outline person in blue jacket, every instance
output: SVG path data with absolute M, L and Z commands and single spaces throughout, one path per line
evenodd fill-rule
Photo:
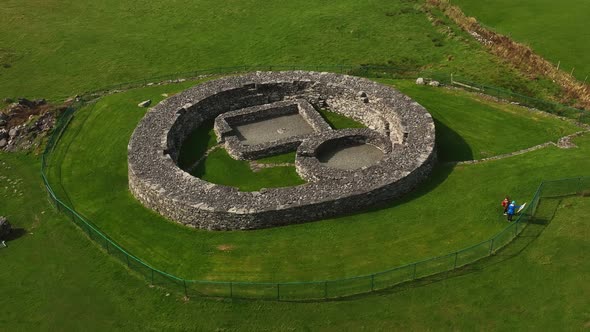
M 507 211 L 508 221 L 512 221 L 513 219 L 513 217 L 516 212 L 520 207 L 521 206 L 516 205 L 516 201 L 512 201 L 510 205 L 508 205 Z

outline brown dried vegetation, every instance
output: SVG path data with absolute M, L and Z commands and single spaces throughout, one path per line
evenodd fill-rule
M 590 109 L 590 85 L 582 83 L 568 73 L 558 70 L 555 65 L 534 52 L 531 48 L 525 45 L 514 41 L 508 37 L 497 33 L 481 26 L 475 18 L 466 16 L 460 8 L 450 4 L 448 0 L 427 0 L 426 6 L 426 10 L 435 8 L 441 11 L 463 29 L 487 47 L 489 51 L 508 62 L 525 74 L 533 79 L 541 75 L 548 77 L 558 84 L 562 88 L 563 94 L 561 102 L 570 103 L 579 108 Z

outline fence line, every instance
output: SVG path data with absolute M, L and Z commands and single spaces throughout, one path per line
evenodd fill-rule
M 124 265 L 140 274 L 151 284 L 177 290 L 188 296 L 205 296 L 283 300 L 316 300 L 341 297 L 370 292 L 391 287 L 398 284 L 453 270 L 493 255 L 517 237 L 526 227 L 529 221 L 535 219 L 537 210 L 542 198 L 590 193 L 590 177 L 586 177 L 542 182 L 537 189 L 531 201 L 513 223 L 489 239 L 460 250 L 386 270 L 369 274 L 333 280 L 294 282 L 254 282 L 187 280 L 157 269 L 144 262 L 120 246 L 56 195 L 47 178 L 47 162 L 73 117 L 76 110 L 85 103 L 81 102 L 69 108 L 61 115 L 42 155 L 41 175 L 50 200 L 57 210 L 65 214 L 84 232 L 110 255 L 119 259 Z
M 324 71 L 373 78 L 410 79 L 414 79 L 419 76 L 428 77 L 449 85 L 457 85 L 469 89 L 475 89 L 482 93 L 504 100 L 558 115 L 569 117 L 584 123 L 590 123 L 590 112 L 557 103 L 526 96 L 503 88 L 478 83 L 447 72 L 423 70 L 413 67 L 378 66 L 370 65 L 353 66 L 349 65 L 275 65 L 243 65 L 212 68 L 154 76 L 149 78 L 116 84 L 84 93 L 83 97 L 100 96 L 107 93 L 139 87 L 152 83 L 167 81 L 173 82 L 181 82 L 187 79 L 213 75 L 232 74 L 255 71 L 274 71 L 297 70 Z

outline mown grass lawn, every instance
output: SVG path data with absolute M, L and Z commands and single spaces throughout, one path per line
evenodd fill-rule
M 556 142 L 560 137 L 573 133 L 582 129 L 570 122 L 542 112 L 528 110 L 518 106 L 505 103 L 498 103 L 481 96 L 458 89 L 443 89 L 417 85 L 410 81 L 380 80 L 380 82 L 393 85 L 425 107 L 433 116 L 436 126 L 437 144 L 450 148 L 439 150 L 439 159 L 443 161 L 459 161 L 483 158 L 515 151 L 550 141 Z
M 326 109 L 320 109 L 319 112 L 326 122 L 335 130 L 339 129 L 356 128 L 365 128 L 366 126 L 361 123 L 354 120 L 345 116 L 339 114 Z
M 242 191 L 256 191 L 265 188 L 269 188 L 293 186 L 305 183 L 299 176 L 296 171 L 294 166 L 280 166 L 261 169 L 260 171 L 254 172 L 250 167 L 248 162 L 234 159 L 222 148 L 218 148 L 210 153 L 203 162 L 202 161 L 191 174 L 213 183 L 237 187 Z
M 80 111 L 66 132 L 56 152 L 55 164 L 62 167 L 52 167 L 51 179 L 59 192 L 67 197 L 74 207 L 127 249 L 154 266 L 188 279 L 279 281 L 332 279 L 374 272 L 459 249 L 486 239 L 507 225 L 497 209 L 502 196 L 509 193 L 520 201 L 528 200 L 541 179 L 583 174 L 590 162 L 585 156 L 590 148 L 587 137 L 582 139 L 580 149 L 564 151 L 553 148 L 501 161 L 468 167 L 441 166 L 435 169 L 432 178 L 410 195 L 381 209 L 355 215 L 299 225 L 247 232 L 210 232 L 189 229 L 167 221 L 145 208 L 132 197 L 127 188 L 127 143 L 131 132 L 146 111 L 136 106 L 137 100 L 154 99 L 167 89 L 174 91 L 181 87 L 169 86 L 141 89 L 106 97 L 93 106 Z M 448 116 L 458 118 L 452 123 L 459 123 L 469 117 L 486 118 L 488 109 L 469 106 L 469 112 L 453 112 L 455 105 L 451 104 Z M 485 131 L 478 127 L 477 140 L 467 137 L 463 142 L 473 149 L 485 141 L 493 142 L 498 132 Z M 457 147 L 453 140 L 442 140 L 438 146 L 442 154 Z M 429 93 L 438 93 L 441 100 L 457 97 L 439 88 Z M 498 153 L 504 147 L 490 142 L 489 150 Z M 490 124 L 500 129 L 503 118 Z M 522 110 L 521 118 L 528 116 L 528 111 Z M 459 96 L 468 101 L 468 95 Z
M 475 0 L 454 0 L 453 3 L 459 5 L 467 15 L 476 17 L 479 21 L 495 30 L 531 47 L 538 53 L 556 65 L 561 61 L 560 68 L 569 73 L 574 69 L 573 73 L 578 79 L 583 80 L 590 75 L 590 64 L 587 59 L 590 52 L 590 29 L 586 28 L 590 6 L 590 2 L 586 1 L 570 0 L 555 1 L 551 0 L 527 0 L 523 1 L 501 0 L 486 2 Z
M 188 302 L 181 299 L 181 295 L 164 289 L 151 288 L 123 265 L 102 251 L 68 220 L 50 207 L 38 177 L 39 159 L 28 155 L 0 153 L 0 211 L 9 217 L 22 236 L 8 242 L 8 248 L 0 249 L 0 306 L 2 310 L 0 325 L 8 331 L 80 331 L 107 331 L 254 330 L 332 330 L 336 331 L 381 330 L 583 330 L 588 323 L 589 287 L 585 277 L 590 273 L 588 260 L 590 228 L 586 218 L 590 213 L 588 198 L 572 198 L 540 205 L 549 216 L 557 206 L 553 220 L 546 226 L 532 228 L 506 250 L 459 273 L 381 292 L 338 301 L 302 303 L 191 298 Z M 548 154 L 558 153 L 568 163 L 566 151 L 554 151 Z

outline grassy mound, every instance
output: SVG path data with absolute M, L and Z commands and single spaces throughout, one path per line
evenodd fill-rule
M 338 278 L 376 271 L 455 250 L 485 239 L 505 226 L 505 220 L 499 215 L 498 202 L 507 192 L 519 200 L 528 200 L 541 179 L 579 174 L 590 162 L 585 156 L 589 150 L 588 138 L 582 139 L 583 147 L 568 152 L 552 148 L 505 160 L 468 167 L 438 166 L 430 180 L 402 200 L 393 202 L 387 208 L 325 221 L 257 231 L 214 233 L 186 228 L 165 220 L 137 202 L 127 190 L 127 139 L 146 110 L 136 107 L 137 100 L 154 99 L 167 89 L 175 91 L 182 87 L 168 86 L 142 89 L 105 97 L 94 106 L 80 111 L 62 138 L 55 157 L 51 178 L 59 193 L 68 197 L 72 205 L 124 247 L 151 264 L 166 271 L 191 279 L 232 280 L 306 280 Z M 438 111 L 459 123 L 469 117 L 485 118 L 489 111 L 483 108 L 468 106 L 470 112 L 454 112 L 454 106 L 442 103 Z M 498 133 L 479 129 L 462 142 L 472 150 L 484 141 L 492 142 Z M 433 89 L 423 93 L 438 93 L 440 100 L 460 98 L 469 100 L 471 95 L 456 95 L 440 89 Z M 441 155 L 457 148 L 454 141 L 444 139 L 439 142 Z M 527 118 L 529 111 L 514 109 L 515 117 Z M 489 149 L 497 153 L 505 147 L 491 143 Z M 502 121 L 491 122 L 500 131 Z

